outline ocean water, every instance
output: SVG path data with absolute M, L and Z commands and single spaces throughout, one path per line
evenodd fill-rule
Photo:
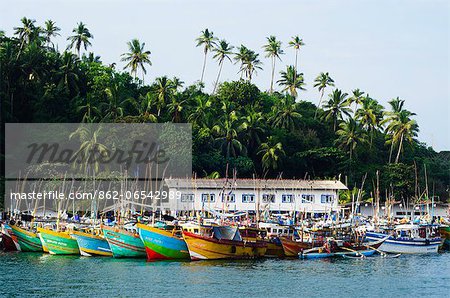
M 143 260 L 81 257 L 75 256 L 55 256 L 37 253 L 0 253 L 0 297 L 17 297 L 25 295 L 43 297 L 55 296 L 142 297 L 242 297 L 250 296 L 263 297 L 417 297 L 450 297 L 450 253 L 443 253 L 432 255 L 403 255 L 398 258 L 383 259 L 378 257 L 373 257 L 363 260 L 355 259 L 302 260 L 296 259 L 282 260 L 272 259 L 237 261 L 156 262 L 147 262 Z

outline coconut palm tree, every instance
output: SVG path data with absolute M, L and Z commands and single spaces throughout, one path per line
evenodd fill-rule
M 298 58 L 298 54 L 301 47 L 305 45 L 305 44 L 302 39 L 298 36 L 294 36 L 290 42 L 289 40 L 289 47 L 290 47 L 294 48 L 295 52 L 295 62 L 294 66 L 296 71 L 298 69 L 297 64 Z
M 70 49 L 74 49 L 78 52 L 78 57 L 80 57 L 80 52 L 82 44 L 85 50 L 87 50 L 87 47 L 92 45 L 91 44 L 90 39 L 94 38 L 93 37 L 89 30 L 84 23 L 80 22 L 79 22 L 75 28 L 71 31 L 75 34 L 71 36 L 70 36 L 66 39 L 70 41 L 70 43 L 67 48 L 68 50 Z
M 348 93 L 343 93 L 340 89 L 335 89 L 332 94 L 329 95 L 329 100 L 325 103 L 324 107 L 324 111 L 323 118 L 328 121 L 333 121 L 333 130 L 336 131 L 338 121 L 343 120 L 343 115 L 350 116 L 351 111 L 348 107 L 349 104 L 347 99 Z
M 410 117 L 417 115 L 405 109 L 403 109 L 404 101 L 398 98 L 389 102 L 391 106 L 392 111 L 385 113 L 388 117 L 383 122 L 388 124 L 386 130 L 388 134 L 388 139 L 386 143 L 391 145 L 391 149 L 389 161 L 390 163 L 391 161 L 392 152 L 395 145 L 399 146 L 395 160 L 395 163 L 399 163 L 400 155 L 403 149 L 404 140 L 411 144 L 417 136 L 419 129 L 417 122 Z
M 344 150 L 348 150 L 350 159 L 352 159 L 353 153 L 356 149 L 358 145 L 363 144 L 367 142 L 367 137 L 364 131 L 358 122 L 351 118 L 347 121 L 339 124 L 339 129 L 336 133 L 338 137 L 336 141 L 338 146 Z
M 200 83 L 203 83 L 205 69 L 206 67 L 206 60 L 208 52 L 216 45 L 216 40 L 218 39 L 214 36 L 213 32 L 208 30 L 209 29 L 206 29 L 202 31 L 200 36 L 196 39 L 197 43 L 197 47 L 199 46 L 203 46 L 204 58 Z
M 362 104 L 362 103 L 364 96 L 365 93 L 359 89 L 356 89 L 352 91 L 352 96 L 348 99 L 349 101 L 349 105 L 351 106 L 354 102 L 355 104 L 354 113 L 356 116 L 356 112 L 358 108 L 358 105 Z
M 215 53 L 213 57 L 213 58 L 217 60 L 219 64 L 219 69 L 218 73 L 217 78 L 214 85 L 213 93 L 215 93 L 220 77 L 224 60 L 227 59 L 231 62 L 232 62 L 230 55 L 233 53 L 232 50 L 234 47 L 229 44 L 226 40 L 220 40 L 218 46 L 213 48 L 213 50 Z
M 147 72 L 144 64 L 152 65 L 150 58 L 151 51 L 145 49 L 145 43 L 141 43 L 138 39 L 133 39 L 127 43 L 129 51 L 121 55 L 122 57 L 121 61 L 129 62 L 125 65 L 124 69 L 129 68 L 132 75 L 134 74 L 134 78 L 136 79 L 138 70 L 140 67 L 142 74 L 142 80 L 144 83 L 144 76 Z
M 61 60 L 62 63 L 59 68 L 57 73 L 58 81 L 58 87 L 65 89 L 67 92 L 75 94 L 79 92 L 78 83 L 79 79 L 78 72 L 78 67 L 79 61 L 78 57 L 74 54 L 70 52 L 65 51 L 62 55 Z
M 262 156 L 261 162 L 264 170 L 267 173 L 271 169 L 276 170 L 280 164 L 281 160 L 281 157 L 285 155 L 283 148 L 282 143 L 275 141 L 271 135 L 264 144 L 262 143 L 257 154 Z
M 183 96 L 175 95 L 172 97 L 172 101 L 168 104 L 168 110 L 172 115 L 172 122 L 174 123 L 178 123 L 182 122 L 182 112 L 185 104 L 187 100 L 183 100 L 182 97 Z
M 297 125 L 297 120 L 302 116 L 298 111 L 298 105 L 295 101 L 293 97 L 285 96 L 279 101 L 277 105 L 272 108 L 273 116 L 269 120 L 274 127 L 283 128 L 287 130 L 293 130 Z
M 251 151 L 256 148 L 261 144 L 261 138 L 265 131 L 263 124 L 265 120 L 261 112 L 257 112 L 254 108 L 250 108 L 245 111 L 245 115 L 247 115 L 243 117 L 242 129 L 244 133 L 244 138 L 246 141 L 247 148 Z
M 375 100 L 368 95 L 363 98 L 361 102 L 362 106 L 356 111 L 355 118 L 360 122 L 362 126 L 368 133 L 370 137 L 370 146 L 373 142 L 373 136 L 378 130 L 381 126 L 381 122 L 383 119 L 383 107 Z
M 334 80 L 330 77 L 328 72 L 324 73 L 322 72 L 315 78 L 314 82 L 315 82 L 313 86 L 318 88 L 318 90 L 321 94 L 320 98 L 315 115 L 315 118 L 317 114 L 317 110 L 320 108 L 324 93 L 325 89 L 330 86 L 334 86 Z
M 298 93 L 297 94 L 297 89 L 302 90 L 306 90 L 306 89 L 302 87 L 305 85 L 303 75 L 303 73 L 296 73 L 295 68 L 294 66 L 287 66 L 286 71 L 282 71 L 280 72 L 281 76 L 281 79 L 276 82 L 281 86 L 285 86 L 282 90 L 283 92 L 285 91 L 289 91 L 291 95 L 295 98 L 297 97 Z
M 103 112 L 104 116 L 105 114 L 104 119 L 110 121 L 114 121 L 118 118 L 122 117 L 124 113 L 123 104 L 120 99 L 119 87 L 117 84 L 113 84 L 112 86 L 105 88 L 106 102 L 102 103 L 101 105 Z
M 194 98 L 194 108 L 190 115 L 188 117 L 188 121 L 195 125 L 202 127 L 204 126 L 206 117 L 209 117 L 209 112 L 211 105 L 211 101 L 206 97 L 198 96 Z
M 222 150 L 224 152 L 227 159 L 231 156 L 235 157 L 241 154 L 245 154 L 246 149 L 243 145 L 238 138 L 238 135 L 241 129 L 242 129 L 241 122 L 235 111 L 227 112 L 228 108 L 227 104 L 223 103 L 222 109 L 224 112 L 223 116 L 220 118 L 216 125 L 214 125 L 212 129 L 212 133 L 216 136 L 215 140 L 219 143 Z
M 284 54 L 284 52 L 281 48 L 281 41 L 278 41 L 275 36 L 270 36 L 266 38 L 268 43 L 263 46 L 264 50 L 266 53 L 265 57 L 271 58 L 272 62 L 272 70 L 270 88 L 270 93 L 273 93 L 273 86 L 275 70 L 276 59 L 278 58 L 281 61 L 280 55 Z
M 240 63 L 240 68 L 239 72 L 241 73 L 241 79 L 243 74 L 250 82 L 254 73 L 257 73 L 257 70 L 262 70 L 262 64 L 258 57 L 260 55 L 249 49 L 243 45 L 238 48 L 238 52 L 234 56 L 235 63 Z
M 35 26 L 35 20 L 26 18 L 26 17 L 21 18 L 22 27 L 14 27 L 15 33 L 18 37 L 20 44 L 19 50 L 16 59 L 18 59 L 23 50 L 23 49 L 26 44 L 30 44 L 32 40 L 34 40 L 39 37 L 39 35 L 41 31 L 40 27 Z
M 161 109 L 166 105 L 171 102 L 176 89 L 172 81 L 165 76 L 161 77 L 156 78 L 155 82 L 154 91 L 157 98 L 157 105 L 158 111 L 157 115 L 159 118 L 161 111 Z
M 51 43 L 53 48 L 54 48 L 54 44 L 51 40 L 52 38 L 60 35 L 59 32 L 61 30 L 60 28 L 56 26 L 55 22 L 51 20 L 47 20 L 45 23 L 45 27 L 43 29 L 44 37 L 48 47 Z

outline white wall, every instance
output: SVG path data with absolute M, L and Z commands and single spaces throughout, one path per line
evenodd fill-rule
M 222 191 L 218 189 L 199 189 L 195 190 L 189 189 L 180 190 L 173 188 L 168 191 L 175 193 L 178 191 L 182 194 L 194 194 L 195 202 L 181 202 L 179 195 L 176 200 L 171 200 L 166 208 L 173 210 L 183 211 L 200 210 L 204 208 L 217 209 L 225 209 L 229 211 L 252 211 L 256 210 L 259 196 L 259 210 L 266 208 L 272 211 L 292 211 L 317 212 L 329 212 L 331 208 L 335 209 L 338 207 L 337 190 L 287 190 L 281 189 L 268 191 L 268 190 L 238 189 L 231 191 L 235 196 L 235 203 L 222 203 Z M 242 194 L 255 194 L 255 202 L 251 203 L 246 203 L 242 202 Z M 275 194 L 275 203 L 263 203 L 263 194 Z M 203 194 L 215 194 L 215 201 L 203 203 L 201 199 Z M 294 194 L 294 200 L 290 203 L 282 202 L 282 196 L 285 194 Z M 314 201 L 310 203 L 302 203 L 302 195 L 314 195 Z M 333 199 L 331 203 L 321 203 L 321 195 L 331 195 Z M 229 190 L 224 193 L 229 193 Z

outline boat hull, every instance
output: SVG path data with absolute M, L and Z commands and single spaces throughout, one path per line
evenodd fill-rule
M 234 259 L 246 259 L 259 258 L 265 255 L 267 248 L 266 243 L 262 242 L 253 243 L 249 242 L 246 243 L 242 241 L 224 240 L 226 239 L 219 240 L 209 237 L 202 236 L 189 232 L 183 231 L 183 237 L 187 245 L 191 259 L 193 260 Z
M 139 231 L 140 237 L 145 247 L 148 261 L 163 260 L 171 260 L 178 259 L 183 260 L 190 259 L 188 248 L 183 238 L 180 238 L 172 234 L 172 231 L 164 230 L 156 228 L 141 224 L 138 224 Z
M 5 224 L 2 225 L 2 230 L 0 235 L 2 239 L 2 247 L 3 251 L 7 252 L 20 250 L 20 247 L 17 241 L 17 237 L 14 235 L 13 231 L 9 225 Z
M 112 256 L 112 252 L 108 243 L 106 239 L 102 237 L 91 234 L 78 231 L 71 232 L 71 235 L 77 241 L 81 255 L 90 257 L 93 256 Z
M 440 231 L 441 236 L 444 240 L 444 244 L 443 245 L 444 249 L 450 249 L 450 227 L 446 226 L 448 227 L 440 227 L 439 231 Z
M 310 249 L 312 247 L 311 243 L 303 242 L 299 241 L 295 241 L 288 237 L 280 237 L 280 239 L 284 253 L 285 257 L 293 257 L 297 258 L 299 254 L 300 253 L 304 250 L 306 249 Z
M 102 230 L 105 237 L 115 258 L 145 258 L 146 256 L 145 248 L 139 235 L 134 234 L 125 230 L 113 227 L 102 226 Z
M 49 253 L 53 255 L 79 255 L 80 253 L 77 241 L 70 236 L 68 232 L 59 232 L 43 228 L 38 228 L 38 232 L 44 241 Z
M 440 238 L 429 239 L 417 239 L 395 238 L 391 236 L 384 241 L 378 249 L 381 251 L 389 253 L 415 254 L 437 253 L 441 240 Z M 368 232 L 366 234 L 366 239 L 371 240 L 379 240 L 388 236 L 382 233 Z
M 11 225 L 11 229 L 12 229 L 14 234 L 17 238 L 17 242 L 20 247 L 21 252 L 43 252 L 42 242 L 37 234 L 14 225 Z
M 342 252 L 326 253 L 322 252 L 312 253 L 307 253 L 301 254 L 298 256 L 302 259 L 317 259 L 324 258 L 341 257 L 346 256 L 357 257 L 362 255 L 366 256 L 370 256 L 374 254 L 377 250 L 359 250 L 361 251 L 353 252 L 350 251 L 346 252 Z

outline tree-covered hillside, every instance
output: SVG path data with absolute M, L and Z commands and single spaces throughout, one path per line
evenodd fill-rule
M 2 125 L 6 122 L 132 122 L 144 123 L 165 122 L 190 122 L 193 127 L 193 168 L 199 177 L 223 177 L 228 163 L 230 169 L 235 169 L 238 177 L 328 178 L 339 177 L 351 187 L 360 187 L 363 176 L 367 173 L 365 188 L 366 198 L 372 197 L 376 172 L 380 172 L 382 198 L 387 193 L 393 194 L 396 199 L 422 198 L 425 190 L 424 168 L 427 172 L 429 195 L 435 195 L 444 201 L 448 199 L 450 180 L 450 152 L 437 153 L 417 139 L 419 125 L 415 120 L 415 113 L 404 108 L 405 99 L 398 98 L 393 94 L 388 106 L 384 107 L 369 95 L 370 90 L 341 90 L 328 72 L 319 73 L 313 84 L 305 85 L 302 72 L 297 63 L 304 41 L 297 36 L 283 43 L 274 36 L 267 37 L 267 42 L 259 49 L 250 49 L 244 45 L 234 47 L 225 40 L 216 38 L 213 32 L 207 29 L 191 44 L 204 53 L 203 72 L 197 83 L 187 86 L 180 78 L 163 76 L 144 82 L 144 74 L 151 73 L 152 54 L 149 46 L 135 38 L 128 43 L 129 51 L 118 58 L 125 63 L 125 69 L 119 69 L 115 63 L 108 65 L 102 63 L 100 53 L 88 52 L 89 47 L 95 40 L 87 26 L 80 22 L 67 39 L 67 44 L 54 45 L 54 37 L 59 35 L 59 28 L 50 20 L 41 26 L 31 19 L 22 18 L 11 37 L 0 31 L 0 88 Z M 222 82 L 220 78 L 223 63 L 234 63 L 240 67 L 235 81 Z M 263 70 L 271 73 L 271 82 L 265 91 L 252 84 L 252 77 Z M 282 66 L 282 56 L 285 51 L 295 51 L 295 60 L 292 65 Z M 306 87 L 318 89 L 321 98 L 306 99 L 302 92 Z M 217 77 L 205 78 L 204 67 L 217 67 Z M 206 80 L 214 82 L 214 90 L 207 94 L 203 88 Z M 284 70 L 275 73 L 276 65 Z M 212 58 L 216 63 L 205 63 Z M 320 100 L 319 107 L 312 103 Z M 419 183 L 416 188 L 416 176 Z

